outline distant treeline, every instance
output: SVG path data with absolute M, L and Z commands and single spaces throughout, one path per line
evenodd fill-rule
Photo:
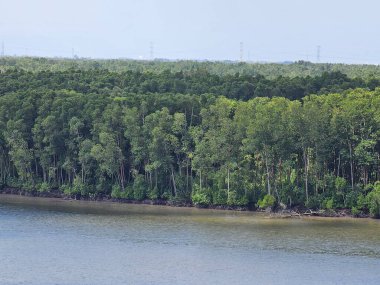
M 373 90 L 380 85 L 380 79 L 373 79 L 365 80 L 361 78 L 352 79 L 340 72 L 324 73 L 320 76 L 310 77 L 296 77 L 292 78 L 281 76 L 274 79 L 268 79 L 260 75 L 253 76 L 240 74 L 219 76 L 203 70 L 195 70 L 191 72 L 178 72 L 174 73 L 167 70 L 159 73 L 131 71 L 119 73 L 96 69 L 94 70 L 79 70 L 28 72 L 21 70 L 9 70 L 2 72 L 0 79 L 0 95 L 11 92 L 34 90 L 71 90 L 85 94 L 92 93 L 119 94 L 134 93 L 138 94 L 159 93 L 184 94 L 211 94 L 217 96 L 224 96 L 231 99 L 248 100 L 257 97 L 284 97 L 290 99 L 300 99 L 311 94 L 318 94 L 339 93 L 349 89 L 362 88 Z
M 300 61 L 292 63 L 252 63 L 225 61 L 198 61 L 184 60 L 174 61 L 160 60 L 148 61 L 125 59 L 73 59 L 51 58 L 25 57 L 0 57 L 0 70 L 12 68 L 16 68 L 34 72 L 49 70 L 52 71 L 64 71 L 70 69 L 79 69 L 83 70 L 100 69 L 106 69 L 113 72 L 117 72 L 134 71 L 159 73 L 168 70 L 174 73 L 179 72 L 189 73 L 199 69 L 215 75 L 235 75 L 236 73 L 253 76 L 258 75 L 262 75 L 269 79 L 273 79 L 280 76 L 291 77 L 321 76 L 325 72 L 334 72 L 338 71 L 344 73 L 350 78 L 362 78 L 367 79 L 376 78 L 380 78 L 380 65 L 365 65 L 318 63 L 313 63 L 304 61 Z
M 216 205 L 239 207 L 304 206 L 315 209 L 350 208 L 354 214 L 369 212 L 375 215 L 380 215 L 380 88 L 377 79 L 353 79 L 340 72 L 323 73 L 319 76 L 269 79 L 259 75 L 216 75 L 200 69 L 189 72 L 162 71 L 158 72 L 137 71 L 113 72 L 101 69 L 28 72 L 24 70 L 9 69 L 0 73 L 0 187 L 14 187 L 30 191 L 44 192 L 54 189 L 70 196 L 123 198 L 132 200 L 159 199 L 193 203 L 201 206 Z

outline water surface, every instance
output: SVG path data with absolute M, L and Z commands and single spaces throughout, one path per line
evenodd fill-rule
M 0 195 L 0 284 L 28 284 L 32 285 L 57 284 L 256 284 L 380 284 L 380 221 L 367 219 L 332 219 L 328 218 L 270 219 L 263 215 L 247 212 L 239 212 L 109 203 L 105 202 L 87 202 L 32 198 L 4 195 Z

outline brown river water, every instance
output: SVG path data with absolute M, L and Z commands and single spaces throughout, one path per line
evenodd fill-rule
M 70 285 L 125 284 L 355 284 L 380 284 L 380 221 L 369 219 L 335 218 L 314 218 L 274 219 L 258 213 L 142 205 L 101 202 L 66 201 L 61 199 L 31 198 L 0 194 L 0 285 L 21 284 L 35 285 L 66 284 Z

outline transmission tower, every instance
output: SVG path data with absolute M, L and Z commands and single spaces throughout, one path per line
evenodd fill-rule
M 320 61 L 320 55 L 321 47 L 319 44 L 317 47 L 317 57 L 316 58 L 318 64 Z
M 5 55 L 5 51 L 4 42 L 2 42 L 1 53 L 1 57 L 4 57 Z
M 154 60 L 154 43 L 152 42 L 150 42 L 150 60 Z
M 244 43 L 242 42 L 240 42 L 240 62 L 243 62 L 244 48 Z

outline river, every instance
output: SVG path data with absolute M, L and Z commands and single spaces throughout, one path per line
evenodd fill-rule
M 66 201 L 59 199 L 30 198 L 7 195 L 0 195 L 0 285 L 17 284 L 39 285 L 64 284 L 70 285 L 125 284 L 312 284 L 380 284 L 380 221 L 371 219 L 331 218 L 313 218 L 273 219 L 258 213 L 168 207 L 97 202 Z

